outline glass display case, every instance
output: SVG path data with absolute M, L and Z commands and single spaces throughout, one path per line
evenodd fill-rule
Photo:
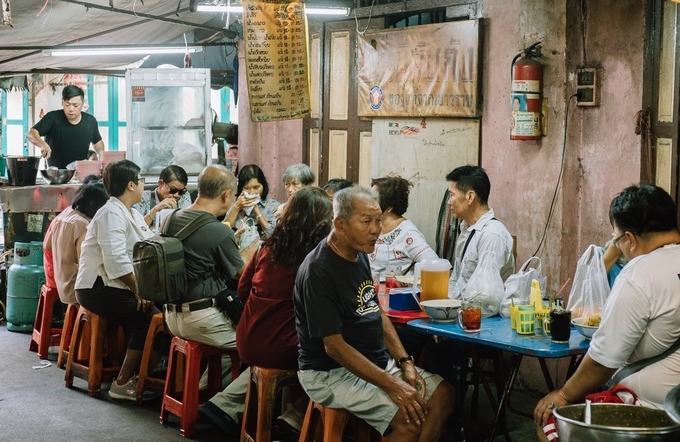
M 184 168 L 189 175 L 197 175 L 208 163 L 212 139 L 211 128 L 210 95 L 210 69 L 127 69 L 126 74 L 127 136 L 127 157 L 141 167 L 144 176 L 158 176 L 162 169 L 171 164 L 175 164 Z

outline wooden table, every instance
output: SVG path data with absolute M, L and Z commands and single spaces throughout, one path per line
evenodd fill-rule
M 455 323 L 438 323 L 428 319 L 419 319 L 408 322 L 408 326 L 426 333 L 467 343 L 485 346 L 510 352 L 512 356 L 510 371 L 499 399 L 493 428 L 489 440 L 493 440 L 506 408 L 525 416 L 531 417 L 530 414 L 513 410 L 510 404 L 510 397 L 522 359 L 525 355 L 538 358 L 549 391 L 554 390 L 554 385 L 544 359 L 552 358 L 571 357 L 568 375 L 572 373 L 583 355 L 588 351 L 590 341 L 577 332 L 573 327 L 570 339 L 568 344 L 557 344 L 552 342 L 549 337 L 542 335 L 520 335 L 511 329 L 510 319 L 495 317 L 482 319 L 481 331 L 476 333 L 466 333 Z M 491 393 L 483 373 L 479 370 L 478 372 L 484 383 L 487 395 L 492 399 Z M 507 432 L 505 432 L 506 439 L 510 440 Z

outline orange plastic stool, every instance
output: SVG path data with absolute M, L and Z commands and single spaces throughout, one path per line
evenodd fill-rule
M 155 313 L 152 317 L 147 334 L 141 361 L 136 390 L 136 402 L 141 404 L 144 390 L 148 390 L 163 393 L 165 385 L 165 377 L 160 378 L 149 375 L 149 362 L 153 349 L 156 336 L 164 332 L 164 324 L 163 313 Z
M 101 381 L 115 379 L 119 372 L 121 364 L 119 352 L 119 329 L 118 325 L 98 315 L 91 312 L 80 306 L 78 312 L 73 333 L 71 340 L 65 374 L 65 384 L 67 388 L 72 388 L 74 376 L 88 381 L 88 394 L 93 397 L 100 396 Z M 78 350 L 86 343 L 81 342 L 89 325 L 89 355 L 81 359 Z
M 196 422 L 198 417 L 199 399 L 199 380 L 201 375 L 200 362 L 203 357 L 208 357 L 208 384 L 207 393 L 210 397 L 222 390 L 221 355 L 227 355 L 231 358 L 232 370 L 232 379 L 238 378 L 240 361 L 237 351 L 223 349 L 176 337 L 171 340 L 170 352 L 160 416 L 160 424 L 166 424 L 169 412 L 180 418 L 180 434 L 184 436 L 192 436 L 195 432 Z M 185 363 L 183 376 L 179 375 L 178 367 L 183 359 Z M 183 382 L 174 382 L 182 378 Z M 179 354 L 185 355 L 180 359 Z
M 314 441 L 321 442 L 342 442 L 344 430 L 348 423 L 351 423 L 353 430 L 354 442 L 369 442 L 371 439 L 371 434 L 374 430 L 363 420 L 353 415 L 346 410 L 330 408 L 316 403 L 310 400 L 302 427 L 299 442 L 310 442 Z
M 61 337 L 57 362 L 57 366 L 60 368 L 65 368 L 70 347 L 70 344 L 79 308 L 79 304 L 71 304 L 67 307 Z
M 282 389 L 289 385 L 300 385 L 296 371 L 265 368 L 263 367 L 251 366 L 250 380 L 247 392 L 241 430 L 241 442 L 247 441 L 254 442 L 272 442 L 272 426 L 278 398 Z
M 52 318 L 55 304 L 61 306 L 57 288 L 48 287 L 47 285 L 42 285 L 40 292 L 32 336 L 29 346 L 30 351 L 37 351 L 38 355 L 41 359 L 47 359 L 49 347 L 59 345 L 60 341 L 60 336 L 62 332 L 62 328 L 52 328 Z

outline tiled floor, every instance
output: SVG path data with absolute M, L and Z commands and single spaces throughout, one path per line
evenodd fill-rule
M 164 426 L 159 423 L 160 398 L 140 405 L 125 401 L 114 401 L 108 397 L 106 385 L 102 390 L 102 398 L 96 399 L 87 396 L 85 382 L 76 378 L 73 389 L 64 388 L 64 371 L 53 365 L 43 368 L 34 368 L 40 366 L 37 354 L 28 350 L 31 335 L 9 332 L 3 323 L 0 327 L 0 441 L 34 441 L 57 440 L 84 441 L 186 441 L 179 433 L 179 420 L 172 415 L 168 424 Z M 472 419 L 468 400 L 466 407 L 466 438 L 468 442 L 486 440 L 494 415 L 482 391 L 477 419 Z M 526 441 L 535 440 L 535 428 L 532 420 L 509 413 L 507 420 L 508 430 L 513 441 Z M 199 421 L 197 435 L 192 439 L 203 441 L 216 441 L 225 439 L 206 422 Z M 519 391 L 513 394 L 513 404 L 518 408 L 531 412 L 538 398 Z M 505 440 L 500 436 L 495 440 Z

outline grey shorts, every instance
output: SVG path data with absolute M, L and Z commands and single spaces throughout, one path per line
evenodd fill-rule
M 385 434 L 398 409 L 387 393 L 378 387 L 363 380 L 342 367 L 326 371 L 304 370 L 298 371 L 298 376 L 302 386 L 313 401 L 328 407 L 345 409 L 364 420 L 383 435 Z M 425 371 L 420 368 L 416 367 L 417 371 L 426 383 L 426 390 L 425 401 L 428 402 L 435 389 L 443 379 L 439 376 Z M 391 357 L 385 371 L 391 375 L 403 379 L 402 372 Z

